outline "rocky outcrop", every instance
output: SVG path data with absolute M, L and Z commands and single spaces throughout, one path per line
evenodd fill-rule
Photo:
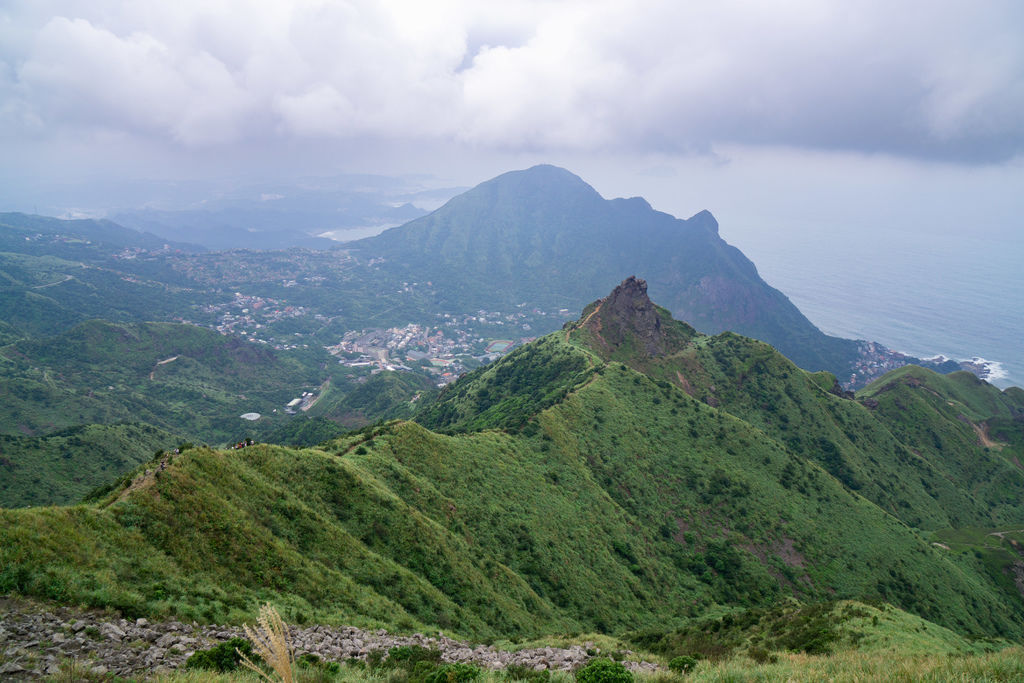
M 658 355 L 663 352 L 661 328 L 661 320 L 653 304 L 647 294 L 647 282 L 632 275 L 614 289 L 602 306 L 603 319 L 606 321 L 613 320 L 619 325 L 635 334 L 637 338 L 643 342 L 646 351 L 651 355 Z
M 48 608 L 17 600 L 0 598 L 0 680 L 34 680 L 66 672 L 71 662 L 81 671 L 124 677 L 138 677 L 180 667 L 193 652 L 245 634 L 240 627 L 189 624 L 176 621 L 152 622 L 146 619 L 132 620 L 65 608 Z M 404 645 L 415 645 L 439 649 L 445 662 L 470 662 L 485 668 L 502 669 L 514 663 L 534 669 L 573 670 L 601 652 L 590 644 L 565 648 L 534 648 L 512 652 L 450 639 L 440 634 L 403 636 L 390 635 L 384 630 L 368 631 L 352 627 L 332 627 L 318 625 L 305 628 L 288 627 L 296 655 L 312 653 L 327 661 L 365 659 L 371 652 Z M 626 661 L 624 665 L 634 670 L 654 671 L 658 667 L 654 663 Z
M 612 291 L 609 296 L 599 301 L 595 314 L 581 322 L 590 327 L 596 338 L 612 349 L 617 348 L 625 344 L 638 344 L 641 348 L 636 350 L 652 356 L 662 355 L 666 350 L 665 338 L 662 328 L 662 320 L 647 294 L 647 282 L 631 275 Z
M 840 398 L 852 400 L 856 398 L 855 392 L 844 388 L 838 381 L 838 380 L 834 378 L 833 385 L 829 390 L 830 393 Z

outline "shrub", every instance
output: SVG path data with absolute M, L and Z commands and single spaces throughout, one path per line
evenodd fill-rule
M 692 671 L 695 667 L 697 663 L 697 659 L 693 656 L 689 655 L 682 655 L 671 659 L 668 666 L 671 671 L 682 674 L 686 674 Z
M 461 683 L 474 680 L 481 675 L 481 669 L 473 665 L 466 663 L 459 662 L 446 664 L 434 668 L 420 678 L 417 676 L 410 677 L 410 681 L 416 680 L 425 683 Z M 420 662 L 420 665 L 428 663 L 426 662 Z
M 751 646 L 748 651 L 748 654 L 752 660 L 759 664 L 774 663 L 778 661 L 778 657 L 764 648 L 756 646 Z
M 234 671 L 238 669 L 241 657 L 239 652 L 251 658 L 253 654 L 251 642 L 242 638 L 233 638 L 208 649 L 198 651 L 189 657 L 185 664 L 186 669 L 202 669 L 215 671 L 223 673 Z
M 296 664 L 298 668 L 304 672 L 303 679 L 306 683 L 315 683 L 331 681 L 340 673 L 341 667 L 338 662 L 330 662 L 321 660 L 317 655 L 309 653 L 305 653 L 296 658 Z
M 377 668 L 381 666 L 384 658 L 385 651 L 382 649 L 373 649 L 368 652 L 365 660 L 365 664 L 372 669 L 373 668 Z
M 388 652 L 388 657 L 380 664 L 385 668 L 402 668 L 412 673 L 419 662 L 427 662 L 433 665 L 441 664 L 441 651 L 437 649 L 430 649 L 420 646 L 412 645 L 393 647 Z
M 621 663 L 604 658 L 598 658 L 592 660 L 585 666 L 576 671 L 575 675 L 578 683 L 633 683 L 634 677 Z
M 528 683 L 545 683 L 550 680 L 551 674 L 549 670 L 543 669 L 538 671 L 524 665 L 518 664 L 509 664 L 504 671 L 504 676 L 507 681 L 524 681 Z

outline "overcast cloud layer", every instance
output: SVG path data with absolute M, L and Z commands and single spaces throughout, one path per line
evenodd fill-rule
M 1024 2 L 739 1 L 421 2 L 278 0 L 72 1 L 8 0 L 0 10 L 0 141 L 23 152 L 62 144 L 82 152 L 130 147 L 223 154 L 260 146 L 360 144 L 365 154 L 373 142 L 444 145 L 479 151 L 525 151 L 705 153 L 730 144 L 860 152 L 957 163 L 999 163 L 1024 152 Z

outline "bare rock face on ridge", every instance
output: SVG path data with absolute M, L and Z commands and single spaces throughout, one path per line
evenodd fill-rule
M 647 281 L 632 275 L 624 280 L 606 297 L 595 302 L 584 311 L 584 316 L 575 327 L 588 330 L 591 340 L 590 345 L 604 357 L 614 357 L 629 363 L 629 359 L 637 359 L 663 356 L 679 350 L 697 333 L 691 326 L 679 321 L 673 321 L 669 312 L 654 305 L 647 293 Z
M 607 339 L 609 323 L 613 322 L 622 328 L 622 332 L 631 331 L 643 343 L 644 349 L 649 355 L 661 355 L 664 351 L 663 337 L 660 317 L 647 294 L 647 284 L 645 280 L 630 276 L 614 289 L 601 305 L 602 319 L 606 330 L 605 335 Z

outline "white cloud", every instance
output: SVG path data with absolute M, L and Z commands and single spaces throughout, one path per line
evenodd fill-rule
M 481 149 L 683 151 L 738 144 L 853 150 L 949 160 L 998 160 L 1020 154 L 1024 146 L 1024 8 L 1007 0 L 978 5 L 960 2 L 759 2 L 728 0 L 713 3 L 597 0 L 476 2 L 273 0 L 182 0 L 175 2 L 15 2 L 0 12 L 0 113 L 9 137 L 112 130 L 194 148 L 295 139 L 453 141 Z

